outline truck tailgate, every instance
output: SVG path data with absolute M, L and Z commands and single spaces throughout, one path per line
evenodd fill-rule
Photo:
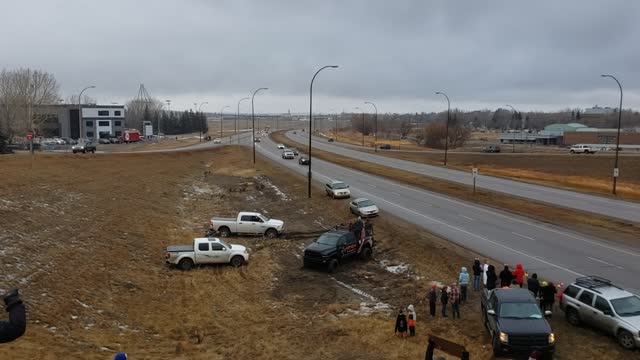
M 167 252 L 192 252 L 195 250 L 194 249 L 193 245 L 173 245 L 167 247 Z

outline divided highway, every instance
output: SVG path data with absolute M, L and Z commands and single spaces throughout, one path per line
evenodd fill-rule
M 636 203 L 549 187 L 484 175 L 480 174 L 477 180 L 477 187 L 485 189 L 540 201 L 563 207 L 579 210 L 616 218 L 628 221 L 640 223 L 640 203 Z M 473 181 L 470 172 L 449 169 L 442 167 L 422 164 L 383 156 L 357 150 L 351 147 L 336 145 L 316 137 L 313 141 L 313 148 L 335 153 L 340 156 L 349 157 L 398 169 L 412 172 L 462 184 L 471 185 Z M 304 144 L 308 144 L 308 133 L 297 133 L 287 132 L 286 136 L 295 141 Z
M 323 184 L 331 179 L 338 179 L 350 184 L 353 197 L 366 197 L 374 201 L 383 211 L 382 216 L 386 213 L 393 214 L 455 243 L 513 266 L 521 262 L 529 273 L 537 272 L 547 278 L 567 282 L 584 275 L 594 274 L 608 278 L 636 293 L 640 293 L 640 279 L 635 276 L 640 270 L 640 253 L 637 249 L 522 217 L 509 214 L 490 208 L 466 202 L 350 169 L 313 158 L 313 181 Z M 283 160 L 280 151 L 269 137 L 264 137 L 255 149 L 268 158 L 306 176 L 308 168 L 298 164 L 297 160 Z M 345 214 L 348 214 L 348 203 L 344 200 Z M 318 143 L 317 148 L 332 148 Z M 250 145 L 250 139 L 244 139 L 242 143 Z M 502 267 L 497 264 L 496 268 L 500 271 Z M 366 154 L 356 152 L 361 157 Z

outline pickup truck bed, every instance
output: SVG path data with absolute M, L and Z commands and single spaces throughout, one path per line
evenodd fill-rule
M 210 220 L 222 222 L 235 222 L 236 220 L 236 218 L 228 218 L 218 217 L 214 217 Z
M 193 245 L 175 245 L 171 246 L 168 246 L 167 248 L 167 252 L 192 252 L 195 250 L 194 249 Z

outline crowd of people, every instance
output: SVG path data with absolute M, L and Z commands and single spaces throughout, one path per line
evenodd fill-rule
M 468 287 L 471 285 L 473 292 L 477 292 L 485 288 L 490 291 L 496 288 L 514 287 L 527 288 L 539 302 L 541 311 L 553 311 L 557 290 L 553 282 L 547 281 L 539 281 L 536 272 L 529 277 L 522 264 L 517 263 L 515 269 L 511 270 L 508 264 L 504 265 L 503 270 L 497 273 L 495 266 L 490 264 L 486 258 L 482 264 L 476 257 L 472 266 L 472 278 L 466 267 L 462 267 L 456 281 L 448 285 L 432 284 L 427 293 L 425 299 L 428 304 L 428 310 L 431 317 L 436 317 L 438 305 L 440 308 L 441 317 L 448 318 L 448 310 L 450 305 L 452 319 L 461 318 L 460 305 L 468 301 Z M 417 321 L 415 307 L 411 304 L 405 309 L 400 309 L 396 319 L 395 334 L 403 338 L 408 334 L 415 337 Z

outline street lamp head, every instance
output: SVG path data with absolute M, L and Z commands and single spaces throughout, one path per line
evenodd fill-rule
M 442 95 L 442 93 L 440 92 L 435 92 L 435 94 L 439 94 Z
M 602 74 L 601 77 L 608 77 L 611 75 Z
M 94 85 L 92 85 L 87 88 L 96 88 L 96 86 Z
M 328 67 L 332 68 L 337 68 L 340 66 L 336 65 L 332 65 Z

